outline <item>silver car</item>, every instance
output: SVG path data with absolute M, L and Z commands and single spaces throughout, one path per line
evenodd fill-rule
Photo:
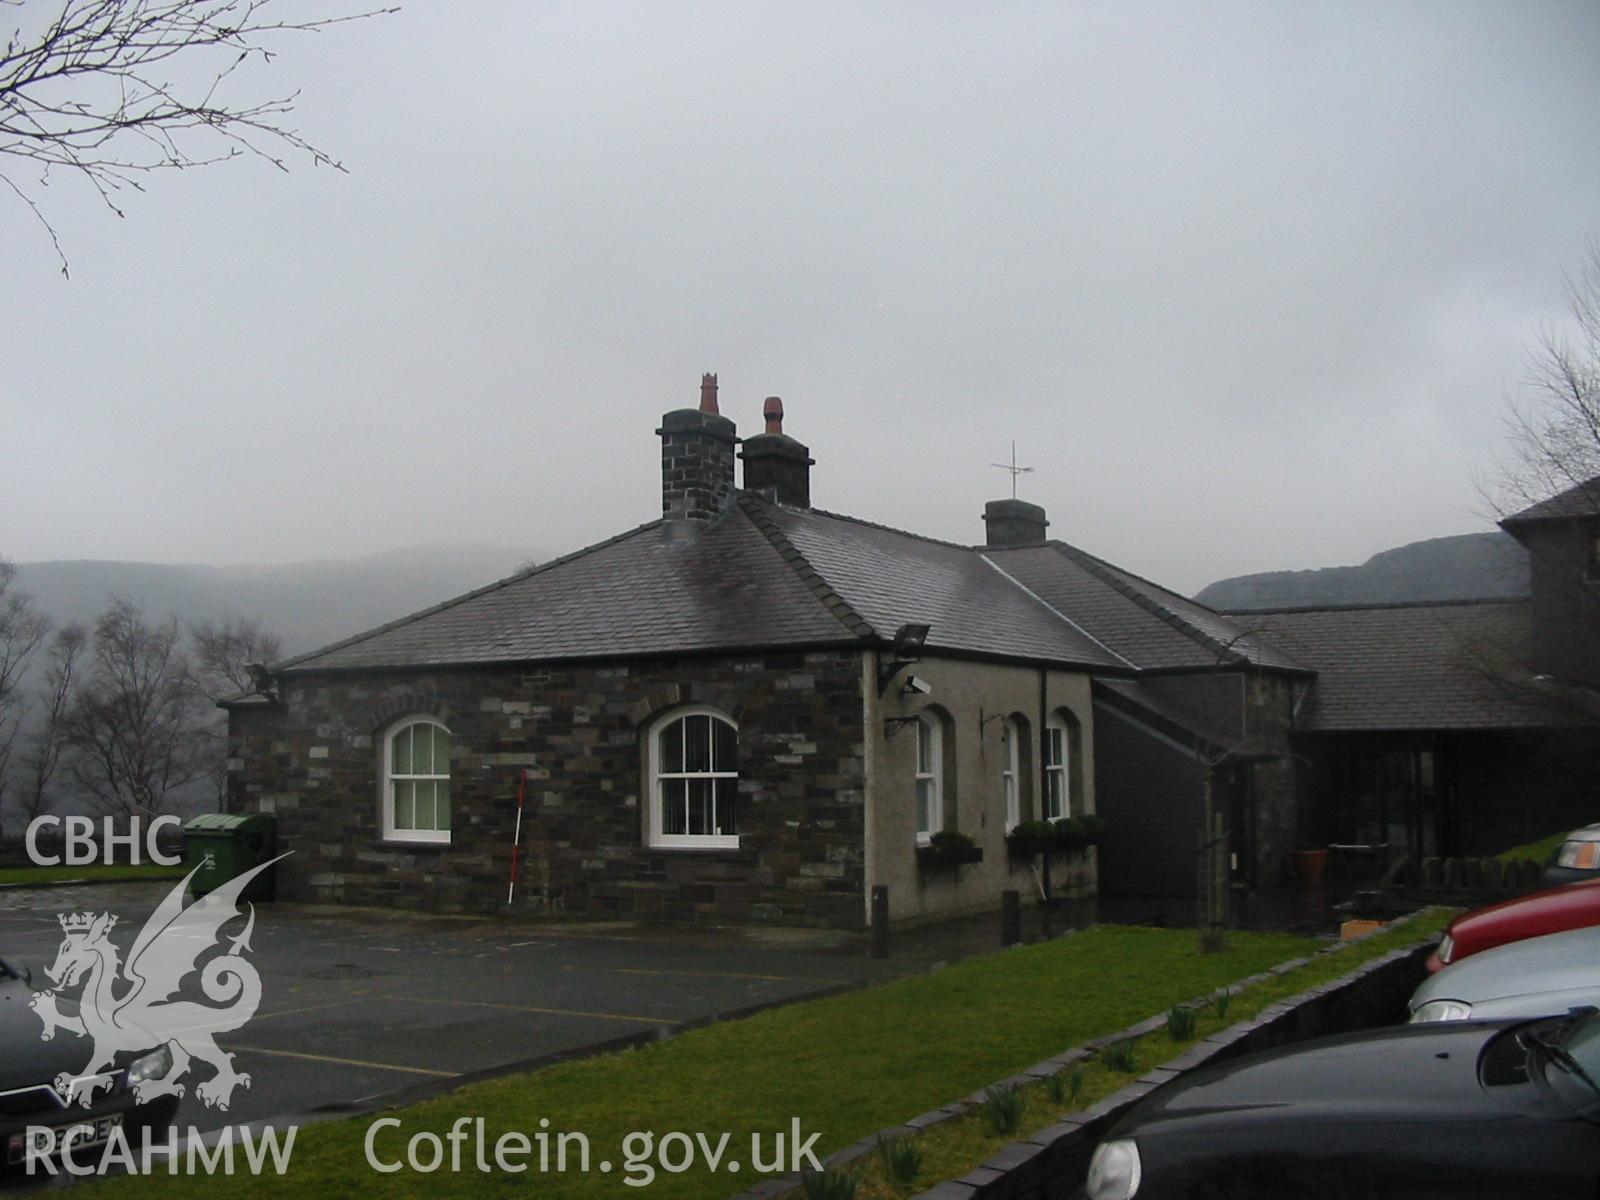
M 1563 1014 L 1578 1006 L 1600 1006 L 1600 927 L 1587 927 L 1522 940 L 1477 953 L 1432 975 L 1414 992 L 1409 1003 L 1412 1022 L 1540 1017 Z

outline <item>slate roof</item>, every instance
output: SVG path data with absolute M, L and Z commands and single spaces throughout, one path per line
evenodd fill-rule
M 692 540 L 669 538 L 664 522 L 657 521 L 326 648 L 277 664 L 280 670 L 428 666 L 690 652 L 706 649 L 839 643 L 856 640 L 860 632 L 782 559 L 779 551 L 747 517 L 732 513 Z
M 1261 667 L 1298 672 L 1308 671 L 1307 665 L 1290 653 L 1257 637 L 1254 618 L 1234 618 L 1183 597 L 1068 544 L 1052 541 L 1021 547 L 987 549 L 982 552 L 1010 576 L 1074 620 L 1083 629 L 1142 670 L 1214 668 L 1220 665 L 1248 663 Z
M 871 643 L 889 640 L 900 625 L 913 621 L 932 625 L 927 648 L 1125 673 L 1131 665 L 1043 602 L 1009 580 L 975 550 L 831 514 L 783 508 L 746 492 L 731 510 L 690 538 L 674 537 L 671 525 L 658 521 L 361 635 L 276 665 L 279 671 L 437 666 Z
M 1600 516 L 1600 476 L 1596 476 L 1504 519 L 1500 525 L 1507 527 L 1554 520 Z
M 1526 663 L 1532 613 L 1528 600 L 1299 609 L 1249 613 L 1249 620 L 1260 623 L 1266 636 L 1316 669 L 1317 677 L 1297 716 L 1296 727 L 1315 731 L 1411 731 L 1539 727 L 1565 723 L 1559 715 L 1490 680 L 1483 663 Z
M 994 569 L 979 551 L 832 514 L 767 506 L 766 512 L 790 544 L 880 634 L 891 635 L 901 624 L 914 621 L 931 624 L 927 648 L 1075 664 L 1127 672 L 1131 665 L 1085 632 L 1068 615 L 1057 612 Z

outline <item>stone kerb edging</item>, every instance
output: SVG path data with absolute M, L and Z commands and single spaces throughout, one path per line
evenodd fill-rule
M 943 1181 L 920 1193 L 912 1200 L 1042 1200 L 1068 1196 L 1082 1181 L 1093 1148 L 1109 1127 L 1140 1099 L 1182 1071 L 1348 1027 L 1355 1014 L 1401 1006 L 1415 985 L 1415 969 L 1439 936 L 1434 933 L 1360 965 L 1343 976 L 1267 1006 L 1253 1017 L 1218 1031 L 1109 1096 L 1003 1149 L 959 1179 Z M 1168 1020 L 1165 1011 L 1116 1032 L 1095 1038 L 958 1100 L 872 1134 L 827 1156 L 825 1167 L 844 1168 L 874 1152 L 880 1140 L 914 1135 L 976 1110 L 992 1087 L 1032 1085 L 1088 1059 L 1107 1045 L 1161 1030 Z M 1352 943 L 1336 943 L 1309 956 L 1288 961 L 1219 989 L 1235 994 L 1341 950 Z M 729 1200 L 774 1200 L 803 1186 L 799 1173 L 764 1180 Z M 1203 1008 L 1213 1003 L 1214 991 L 1173 1007 Z M 1391 921 L 1386 929 L 1401 927 L 1416 915 L 1408 914 Z M 1355 942 L 1387 931 L 1379 928 Z

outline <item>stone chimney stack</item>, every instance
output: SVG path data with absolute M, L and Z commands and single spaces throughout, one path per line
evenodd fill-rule
M 1046 528 L 1049 523 L 1044 509 L 1038 505 L 1012 498 L 992 501 L 986 504 L 983 516 L 986 527 L 986 544 L 990 547 L 1003 547 L 1042 543 L 1046 538 Z
M 782 504 L 798 508 L 810 508 L 809 469 L 814 463 L 806 446 L 782 432 L 783 406 L 781 399 L 774 396 L 766 399 L 763 406 L 766 432 L 744 440 L 740 455 L 744 464 L 744 489 L 765 495 Z
M 735 423 L 720 414 L 717 401 L 717 376 L 710 373 L 703 375 L 699 409 L 678 409 L 664 414 L 658 433 L 662 440 L 662 515 L 673 529 L 690 530 L 716 516 L 731 503 L 735 490 L 734 477 L 735 446 L 738 441 Z

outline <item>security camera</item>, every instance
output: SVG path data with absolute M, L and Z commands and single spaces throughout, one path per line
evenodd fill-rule
M 903 687 L 903 693 L 908 695 L 912 694 L 925 695 L 930 694 L 934 688 L 929 682 L 919 677 L 912 675 L 907 678 Z

